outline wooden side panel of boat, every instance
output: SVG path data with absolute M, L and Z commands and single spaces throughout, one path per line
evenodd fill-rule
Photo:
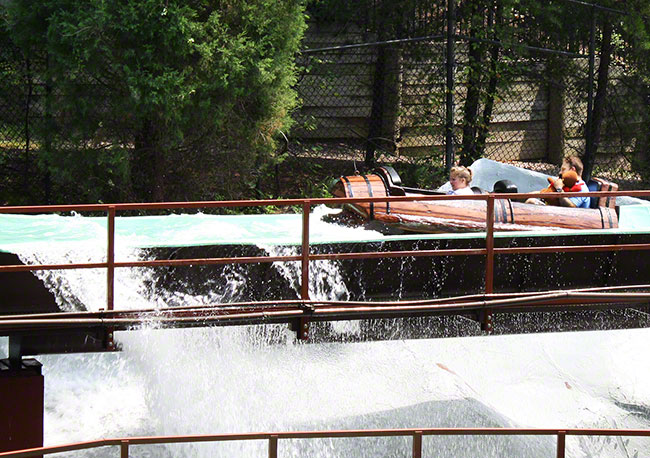
M 593 209 L 586 209 L 551 206 L 539 206 L 516 202 L 512 202 L 515 223 L 517 224 L 541 227 L 553 227 L 577 229 L 606 229 L 618 227 L 618 219 L 614 208 L 608 207 L 600 207 Z
M 386 185 L 380 176 L 373 174 L 367 175 L 354 175 L 341 177 L 332 190 L 332 194 L 336 197 L 385 197 L 389 195 Z M 346 206 L 347 209 L 355 212 L 365 219 L 370 220 L 376 219 L 376 213 L 386 213 L 387 203 L 383 202 L 363 202 L 365 203 L 351 204 Z
M 459 200 L 437 200 L 435 201 L 423 201 L 380 203 L 361 203 L 349 204 L 347 208 L 352 210 L 367 220 L 376 220 L 408 230 L 423 232 L 439 232 L 443 230 L 485 230 L 486 205 L 485 201 Z M 552 206 L 541 206 L 515 202 L 508 199 L 495 199 L 494 226 L 496 230 L 522 230 L 538 228 L 601 229 L 618 228 L 618 218 L 613 207 L 599 207 L 595 209 L 581 209 Z M 371 197 L 386 196 L 388 188 L 380 176 L 372 174 L 342 177 L 333 190 L 334 195 L 338 197 Z

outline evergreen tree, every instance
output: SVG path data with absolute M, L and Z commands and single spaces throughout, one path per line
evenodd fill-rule
M 43 114 L 39 132 L 42 162 L 58 189 L 74 188 L 87 199 L 107 198 L 92 191 L 114 177 L 130 190 L 131 199 L 142 200 L 194 199 L 238 196 L 236 189 L 244 189 L 254 180 L 255 166 L 265 162 L 274 149 L 274 135 L 290 123 L 289 111 L 297 104 L 294 91 L 294 58 L 305 26 L 302 0 L 171 1 L 167 0 L 92 0 L 81 2 L 70 0 L 12 0 L 7 3 L 7 30 L 26 56 L 37 56 L 45 62 L 35 80 L 48 88 L 39 108 Z

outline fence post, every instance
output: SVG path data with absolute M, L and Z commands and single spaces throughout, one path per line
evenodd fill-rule
M 309 234 L 309 219 L 311 204 L 309 200 L 303 201 L 302 216 L 302 250 L 301 257 L 302 255 L 301 274 L 301 299 L 308 300 L 309 298 L 309 255 L 310 251 Z
M 551 80 L 548 101 L 547 150 L 547 160 L 551 163 L 560 166 L 563 160 L 565 140 L 565 124 L 566 96 L 565 82 L 563 72 L 552 72 L 552 69 L 547 67 L 547 73 Z M 556 78 L 563 78 L 557 82 Z
M 413 458 L 421 458 L 422 456 L 422 431 L 415 431 L 413 434 L 413 452 L 412 454 Z
M 455 62 L 455 29 L 456 25 L 455 0 L 447 0 L 447 21 L 446 66 L 446 114 L 445 137 L 445 166 L 448 174 L 454 162 L 454 138 L 453 134 L 454 122 L 454 94 L 455 88 L 454 84 Z
M 268 457 L 271 458 L 277 458 L 278 454 L 277 450 L 278 446 L 278 435 L 270 435 L 269 440 Z
M 127 440 L 122 440 L 120 446 L 121 454 L 121 458 L 128 458 L 129 456 L 129 441 Z
M 115 256 L 114 252 L 115 246 L 115 219 L 116 211 L 115 206 L 108 206 L 108 217 L 107 230 L 108 234 L 107 253 L 107 289 L 106 294 L 107 306 L 107 310 L 110 311 L 114 309 L 114 270 Z M 105 345 L 107 349 L 112 350 L 114 349 L 114 339 L 113 328 L 107 328 L 105 334 Z
M 557 458 L 565 458 L 565 451 L 566 431 L 558 431 L 557 434 Z
M 368 134 L 366 141 L 365 160 L 364 162 L 367 167 L 372 167 L 375 163 L 375 152 L 377 145 L 377 139 L 381 137 L 384 112 L 384 99 L 386 64 L 386 54 L 385 45 L 377 45 L 377 55 L 374 70 L 372 90 L 372 103 Z
M 485 289 L 485 294 L 491 294 L 493 290 L 494 253 L 494 205 L 495 197 L 491 192 L 487 198 L 486 221 L 486 256 Z
M 588 97 L 587 116 L 585 132 L 586 133 L 585 144 L 585 154 L 584 158 L 585 168 L 583 171 L 582 178 L 587 181 L 591 178 L 594 160 L 593 155 L 593 118 L 594 96 L 594 79 L 595 57 L 596 13 L 595 7 L 591 7 L 591 23 L 589 49 L 588 88 Z
M 306 300 L 310 300 L 309 291 L 309 263 L 310 253 L 309 230 L 309 218 L 311 207 L 311 203 L 308 199 L 303 202 L 302 215 L 302 241 L 301 264 L 301 299 Z M 297 327 L 296 331 L 298 339 L 305 340 L 308 338 L 309 332 L 309 320 L 303 315 L 294 326 Z
M 114 255 L 115 239 L 115 215 L 116 213 L 115 206 L 108 206 L 108 220 L 107 229 L 108 235 L 107 258 L 107 310 L 113 310 L 114 306 L 114 263 L 115 259 Z
M 495 199 L 494 194 L 490 193 L 487 198 L 486 219 L 486 237 L 485 286 L 485 293 L 489 294 L 493 293 L 494 271 L 494 205 Z M 492 309 L 484 309 L 480 314 L 481 328 L 489 333 L 492 332 Z

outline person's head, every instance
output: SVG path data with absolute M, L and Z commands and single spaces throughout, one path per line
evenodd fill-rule
M 449 180 L 453 190 L 464 188 L 469 186 L 472 178 L 472 172 L 469 168 L 462 166 L 453 166 L 450 172 L 450 178 Z
M 575 156 L 569 156 L 571 157 L 566 157 L 563 161 L 560 171 L 560 176 L 567 171 L 572 170 L 576 172 L 579 178 L 582 176 L 583 168 L 583 164 L 579 157 Z

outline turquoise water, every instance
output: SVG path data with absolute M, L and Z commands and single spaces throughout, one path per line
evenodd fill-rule
M 354 429 L 424 427 L 548 427 L 649 428 L 650 353 L 642 350 L 650 337 L 649 329 L 351 343 L 299 344 L 285 326 L 269 325 L 263 331 L 287 337 L 276 344 L 267 344 L 263 333 L 248 327 L 187 329 L 158 329 L 154 326 L 115 335 L 124 350 L 119 353 L 39 356 L 45 375 L 45 444 L 54 445 L 106 437 L 318 429 Z M 197 214 L 144 217 L 119 217 L 116 222 L 116 247 L 218 244 L 300 244 L 302 215 L 218 216 Z M 32 262 L 54 263 L 100 261 L 106 250 L 106 218 L 48 215 L 0 215 L 0 250 L 37 253 Z M 424 442 L 424 456 L 458 457 L 553 456 L 554 441 L 527 436 L 518 438 L 427 438 Z M 151 289 L 148 270 L 120 269 L 116 278 L 116 302 L 132 308 L 161 308 L 173 298 L 184 305 L 225 302 L 229 288 L 216 289 L 205 296 Z M 341 457 L 409 456 L 409 442 L 399 439 L 334 440 L 281 442 L 280 456 L 326 458 Z M 75 297 L 88 311 L 103 307 L 106 277 L 101 268 L 82 271 L 49 271 L 53 293 Z M 266 442 L 203 444 L 133 447 L 132 456 L 140 458 L 184 456 L 211 457 L 264 456 Z M 650 440 L 629 438 L 571 437 L 567 439 L 567 457 L 604 456 L 618 458 L 650 456 Z M 312 243 L 406 239 L 481 238 L 481 233 L 391 236 L 324 223 L 317 210 L 311 219 Z M 235 269 L 224 279 L 236 290 L 256 280 Z M 333 272 L 322 270 L 310 279 L 345 288 Z M 75 453 L 78 458 L 99 458 L 120 452 L 105 449 Z M 644 231 L 642 224 L 611 231 L 621 233 Z M 599 233 L 604 231 L 564 231 L 559 234 Z M 121 254 L 127 260 L 139 260 L 138 253 Z M 0 341 L 0 356 L 7 354 L 6 342 Z M 540 236 L 555 236 L 559 232 L 534 232 Z M 530 231 L 513 235 L 530 236 Z
M 625 205 L 619 207 L 619 228 L 623 230 L 633 231 L 638 230 L 646 232 L 650 229 L 650 205 Z
M 162 216 L 116 217 L 116 243 L 135 248 L 170 246 L 233 245 L 300 245 L 302 237 L 302 216 L 298 214 L 254 215 L 209 215 L 199 214 L 177 214 Z M 75 242 L 89 242 L 106 243 L 107 217 L 84 217 L 80 216 L 0 214 L 0 251 L 13 252 L 27 245 L 40 244 L 63 244 Z M 330 210 L 318 207 L 310 217 L 310 244 L 357 242 L 371 242 L 395 240 L 484 238 L 484 233 L 465 233 L 385 235 L 373 230 L 360 230 L 322 221 L 321 217 Z M 630 234 L 650 231 L 650 205 L 629 205 L 620 207 L 619 229 L 595 230 L 529 231 L 496 233 L 496 237 L 540 237 L 582 234 L 587 235 L 606 233 Z

